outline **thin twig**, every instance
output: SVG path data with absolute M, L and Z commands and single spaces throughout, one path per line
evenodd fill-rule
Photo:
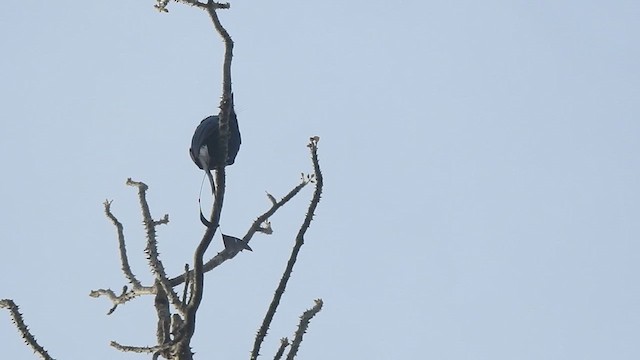
M 288 338 L 284 337 L 285 338 L 281 338 L 279 348 L 274 357 L 274 360 L 280 360 L 282 357 L 287 346 L 290 344 Z
M 111 211 L 111 207 L 112 201 L 105 200 L 104 204 L 104 208 L 106 216 L 110 219 L 116 228 L 117 232 L 119 252 L 120 252 L 121 268 L 125 275 L 128 281 L 132 284 L 134 288 L 138 288 L 142 286 L 140 282 L 132 272 L 128 259 L 126 248 L 123 226 Z
M 125 303 L 137 297 L 144 295 L 154 295 L 155 291 L 154 287 L 148 287 L 142 286 L 138 288 L 130 290 L 125 286 L 121 295 L 117 295 L 110 289 L 102 289 L 92 290 L 89 295 L 90 296 L 96 298 L 103 296 L 109 297 L 114 306 L 108 313 L 108 315 L 114 312 L 117 306 Z
M 174 0 L 174 1 L 202 9 L 206 9 L 209 5 L 207 3 L 201 2 L 197 0 Z M 156 4 L 153 6 L 160 12 L 167 13 L 168 11 L 167 6 L 170 0 L 156 0 Z M 227 9 L 230 7 L 230 3 L 213 3 L 214 6 L 219 9 Z
M 28 328 L 28 327 L 24 322 L 22 314 L 19 312 L 19 308 L 12 299 L 2 299 L 0 302 L 0 308 L 4 308 L 8 309 L 11 317 L 12 321 L 18 330 L 21 336 L 24 340 L 27 345 L 44 360 L 53 360 L 53 359 L 44 348 L 37 343 L 37 341 Z
M 322 299 L 315 299 L 315 305 L 311 308 L 306 311 L 301 315 L 299 324 L 290 348 L 289 352 L 287 356 L 287 360 L 293 360 L 296 356 L 303 338 L 304 333 L 306 333 L 311 319 L 322 309 L 323 303 Z
M 124 352 L 147 353 L 152 353 L 163 349 L 165 347 L 161 346 L 145 347 L 132 346 L 122 345 L 115 341 L 111 341 L 110 345 L 115 348 L 119 350 Z
M 231 65 L 233 53 L 233 42 L 228 32 L 222 25 L 218 17 L 216 10 L 222 8 L 220 3 L 217 3 L 211 0 L 208 0 L 206 9 L 213 23 L 216 30 L 223 40 L 225 44 L 225 49 L 223 67 L 223 96 L 227 95 L 231 95 L 232 91 L 231 82 Z M 228 9 L 228 2 L 226 7 Z

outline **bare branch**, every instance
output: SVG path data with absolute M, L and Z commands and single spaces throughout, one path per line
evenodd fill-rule
M 155 226 L 156 221 L 153 220 L 146 197 L 146 193 L 148 186 L 142 182 L 134 181 L 130 177 L 126 183 L 127 185 L 137 187 L 140 206 L 142 211 L 143 222 L 146 232 L 147 244 L 145 251 L 152 272 L 161 285 L 172 305 L 180 312 L 184 315 L 185 308 L 178 296 L 169 284 L 165 269 L 159 257 L 159 253 L 157 247 L 157 240 Z
M 158 318 L 156 336 L 158 345 L 169 343 L 170 339 L 170 335 L 171 315 L 169 306 L 169 302 L 167 296 L 162 287 L 156 279 L 155 285 L 156 289 L 156 295 L 154 301 L 154 306 L 156 310 L 156 314 Z
M 300 184 L 295 187 L 279 201 L 272 204 L 271 208 L 259 216 L 255 220 L 243 238 L 244 242 L 248 243 L 256 232 L 265 232 L 265 228 L 270 230 L 270 222 L 267 220 L 279 209 L 288 202 L 300 192 L 309 182 L 303 179 Z
M 188 360 L 192 360 L 193 353 L 187 347 L 187 351 L 182 351 L 184 348 L 181 343 L 182 337 L 178 336 L 176 339 L 167 343 L 159 345 L 146 347 L 122 345 L 115 341 L 111 341 L 110 345 L 119 350 L 125 352 L 148 353 L 154 353 L 153 359 L 157 359 L 161 354 L 170 359 Z
M 117 229 L 118 243 L 122 268 L 121 268 L 129 282 L 133 285 L 134 288 L 138 288 L 142 286 L 140 282 L 132 272 L 128 259 L 127 254 L 124 233 L 123 226 L 113 214 L 111 211 L 111 207 L 112 201 L 106 200 L 104 203 L 104 208 L 106 216 L 110 219 L 116 228 Z
M 164 347 L 160 346 L 148 347 L 142 347 L 130 346 L 122 345 L 115 341 L 111 341 L 110 345 L 115 348 L 121 351 L 125 352 L 146 353 L 152 353 L 163 349 Z
M 285 338 L 281 338 L 280 343 L 281 341 L 280 346 L 274 357 L 274 360 L 280 360 L 282 357 L 287 346 L 290 344 L 288 338 L 284 337 Z
M 301 315 L 299 324 L 293 340 L 291 344 L 291 347 L 287 356 L 287 360 L 293 360 L 295 357 L 299 349 L 299 347 L 303 339 L 304 334 L 308 328 L 311 319 L 322 309 L 323 303 L 322 299 L 315 299 L 315 305 L 311 308 L 306 311 Z
M 165 214 L 163 218 L 159 220 L 154 221 L 153 224 L 157 226 L 157 225 L 161 225 L 168 224 L 169 222 L 169 215 L 167 214 Z
M 187 300 L 187 294 L 191 292 L 189 292 L 191 284 L 189 280 L 190 279 L 189 274 L 189 263 L 185 264 L 185 278 L 186 280 L 184 284 L 182 303 L 187 303 L 191 299 Z M 174 286 L 176 285 L 171 285 Z
M 232 91 L 231 84 L 231 65 L 233 53 L 233 42 L 229 34 L 222 25 L 215 10 L 223 8 L 229 8 L 229 4 L 221 4 L 208 0 L 206 9 L 213 23 L 216 30 L 223 40 L 225 44 L 225 49 L 223 67 L 223 100 L 228 99 L 225 95 L 231 95 Z M 222 158 L 226 160 L 226 157 Z
M 117 230 L 118 243 L 123 273 L 132 285 L 133 289 L 129 292 L 126 286 L 124 287 L 121 295 L 117 295 L 110 289 L 100 289 L 91 291 L 90 296 L 95 297 L 106 296 L 111 300 L 114 305 L 109 311 L 108 314 L 112 313 L 116 310 L 117 306 L 142 295 L 148 295 L 157 294 L 155 286 L 149 287 L 143 286 L 133 273 L 129 264 L 124 233 L 123 226 L 111 211 L 111 206 L 112 202 L 107 200 L 104 204 L 106 216 L 111 220 Z M 167 283 L 167 279 L 162 263 L 159 259 L 157 247 L 155 227 L 169 222 L 168 214 L 165 214 L 163 218 L 159 220 L 153 220 L 151 217 L 148 203 L 146 199 L 146 191 L 149 187 L 141 182 L 134 181 L 129 178 L 126 185 L 138 187 L 139 193 L 139 199 L 143 217 L 143 221 L 147 236 L 147 247 L 145 248 L 152 271 L 162 285 L 162 277 Z M 179 311 L 184 312 L 184 307 L 173 291 L 170 291 L 178 301 L 172 303 Z M 162 290 L 166 293 L 165 286 Z
M 9 311 L 12 321 L 18 330 L 21 336 L 27 345 L 44 360 L 53 360 L 53 359 L 42 346 L 39 345 L 34 337 L 29 330 L 27 325 L 24 322 L 22 314 L 19 312 L 19 308 L 12 299 L 2 299 L 0 302 L 0 308 L 5 308 Z
M 297 234 L 295 243 L 285 270 L 278 286 L 275 292 L 271 303 L 256 336 L 250 359 L 255 360 L 258 358 L 260 349 L 284 292 L 301 248 L 304 243 L 304 235 L 309 227 L 315 211 L 320 200 L 323 186 L 323 179 L 319 164 L 317 153 L 317 149 L 318 137 L 311 137 L 308 146 L 311 152 L 312 161 L 314 168 L 315 183 L 316 185 L 313 197 L 304 220 Z
M 109 315 L 114 312 L 117 306 L 125 303 L 137 297 L 144 295 L 154 295 L 155 291 L 154 287 L 148 287 L 142 286 L 138 288 L 133 289 L 129 291 L 125 285 L 123 291 L 121 295 L 117 295 L 110 289 L 104 289 L 92 290 L 89 295 L 90 296 L 96 298 L 103 296 L 107 296 L 111 300 L 114 305 L 107 314 Z
M 194 265 L 192 283 L 192 290 L 190 296 L 189 302 L 186 307 L 184 329 L 182 341 L 178 343 L 178 352 L 183 353 L 190 352 L 189 343 L 195 330 L 196 313 L 202 300 L 204 288 L 204 279 L 203 260 L 204 254 L 210 245 L 219 223 L 223 202 L 225 190 L 225 170 L 223 166 L 221 169 L 216 170 L 216 192 L 212 212 L 210 219 L 211 226 L 208 227 L 194 254 Z
M 258 216 L 242 239 L 246 243 L 248 243 L 256 232 L 260 232 L 269 234 L 272 232 L 270 223 L 268 220 L 273 214 L 294 197 L 310 182 L 307 180 L 303 179 L 302 182 L 295 187 L 279 201 L 274 204 L 265 212 L 259 216 Z M 212 270 L 226 261 L 231 259 L 236 256 L 238 252 L 228 252 L 226 249 L 216 255 L 205 263 L 203 269 L 205 273 Z M 184 282 L 186 274 L 183 274 L 169 280 L 170 286 L 176 286 Z M 192 277 L 193 271 L 187 273 Z
M 174 0 L 174 1 L 202 9 L 206 9 L 209 4 L 194 0 Z M 156 0 L 157 3 L 153 6 L 160 12 L 168 13 L 168 9 L 165 7 L 169 4 L 169 0 Z M 219 9 L 226 9 L 230 8 L 230 3 L 215 3 L 215 1 L 212 5 Z

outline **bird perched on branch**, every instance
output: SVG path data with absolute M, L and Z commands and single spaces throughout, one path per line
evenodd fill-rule
M 220 144 L 219 119 L 219 115 L 212 115 L 202 120 L 196 129 L 192 138 L 192 142 L 190 150 L 190 155 L 195 164 L 201 169 L 206 170 L 210 170 L 218 168 L 222 161 L 219 148 Z M 230 166 L 234 163 L 241 144 L 241 137 L 238 125 L 237 116 L 234 110 L 233 95 L 231 96 L 231 105 L 229 117 L 229 133 L 227 149 L 227 158 L 225 164 Z
M 229 133 L 227 145 L 227 158 L 224 162 L 220 153 L 220 147 L 221 143 L 219 125 L 219 115 L 212 115 L 204 119 L 197 127 L 193 135 L 191 146 L 189 150 L 190 155 L 194 163 L 201 169 L 205 170 L 211 184 L 212 192 L 216 193 L 212 175 L 210 171 L 218 168 L 222 164 L 224 166 L 233 164 L 239 150 L 241 142 L 241 137 L 236 114 L 234 109 L 233 94 L 232 94 L 228 125 Z

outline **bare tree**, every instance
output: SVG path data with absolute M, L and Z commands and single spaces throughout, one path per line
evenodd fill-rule
M 211 182 L 215 176 L 215 188 L 213 192 L 213 204 L 208 220 L 201 215 L 206 230 L 194 252 L 192 265 L 186 264 L 184 272 L 171 277 L 167 274 L 158 250 L 156 232 L 158 227 L 169 223 L 169 216 L 165 215 L 157 220 L 153 218 L 147 198 L 148 187 L 145 183 L 128 179 L 126 184 L 137 189 L 139 202 L 146 236 L 145 252 L 150 270 L 154 277 L 153 284 L 143 285 L 134 274 L 129 264 L 123 225 L 112 212 L 111 201 L 104 201 L 105 214 L 116 228 L 121 267 L 128 284 L 123 286 L 119 294 L 110 289 L 91 290 L 90 297 L 107 297 L 113 305 L 107 314 L 112 314 L 118 306 L 144 295 L 153 295 L 157 318 L 156 344 L 143 346 L 124 345 L 112 340 L 111 346 L 122 351 L 152 354 L 153 359 L 162 358 L 180 360 L 193 359 L 191 342 L 196 330 L 196 317 L 202 301 L 205 275 L 246 248 L 256 233 L 271 234 L 270 217 L 297 195 L 307 184 L 313 184 L 315 188 L 305 217 L 298 231 L 288 262 L 256 335 L 249 359 L 257 359 L 263 342 L 284 293 L 322 193 L 323 179 L 318 160 L 318 136 L 309 138 L 308 146 L 314 171 L 306 176 L 303 172 L 300 182 L 279 200 L 267 193 L 271 206 L 256 218 L 241 239 L 223 235 L 225 249 L 212 257 L 206 258 L 206 253 L 218 228 L 224 200 L 226 178 L 224 161 L 214 169 L 215 175 L 209 174 Z M 205 2 L 194 0 L 174 0 L 206 11 L 224 42 L 222 94 L 219 106 L 218 124 L 221 143 L 220 149 L 221 159 L 227 159 L 227 140 L 229 136 L 229 119 L 232 109 L 231 65 L 233 56 L 233 41 L 219 20 L 217 10 L 231 8 L 228 3 L 219 3 L 209 0 Z M 322 299 L 317 299 L 312 307 L 303 313 L 292 340 L 282 337 L 280 346 L 273 358 L 281 360 L 288 348 L 287 359 L 293 359 L 296 355 L 310 321 L 323 307 Z M 0 300 L 0 307 L 8 310 L 15 325 L 28 346 L 43 359 L 52 359 L 45 349 L 40 346 L 24 322 L 16 304 L 10 299 Z M 155 9 L 166 14 L 169 0 L 156 0 Z

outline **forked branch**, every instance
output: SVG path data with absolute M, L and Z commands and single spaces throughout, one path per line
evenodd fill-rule
M 323 178 L 318 159 L 317 146 L 319 139 L 317 136 L 311 138 L 308 147 L 310 148 L 312 161 L 314 168 L 314 174 L 313 178 L 316 185 L 314 193 L 305 218 L 298 232 L 293 249 L 282 277 L 278 285 L 266 314 L 256 336 L 250 358 L 252 360 L 257 360 L 260 349 L 286 288 L 298 256 L 299 251 L 304 243 L 304 236 L 309 227 L 314 214 L 320 200 L 323 186 Z
M 301 183 L 296 186 L 279 201 L 275 201 L 269 209 L 259 216 L 258 216 L 242 239 L 245 243 L 249 243 L 254 235 L 258 232 L 269 234 L 272 232 L 268 219 L 273 215 L 283 206 L 292 199 L 310 182 L 309 178 L 303 176 Z M 206 273 L 214 269 L 226 261 L 231 259 L 236 256 L 240 249 L 225 249 L 216 255 L 205 263 L 202 270 Z M 176 286 L 184 282 L 187 276 L 193 276 L 193 271 L 188 271 L 190 272 L 178 276 L 169 280 L 171 286 Z M 275 199 L 269 193 L 268 197 Z

